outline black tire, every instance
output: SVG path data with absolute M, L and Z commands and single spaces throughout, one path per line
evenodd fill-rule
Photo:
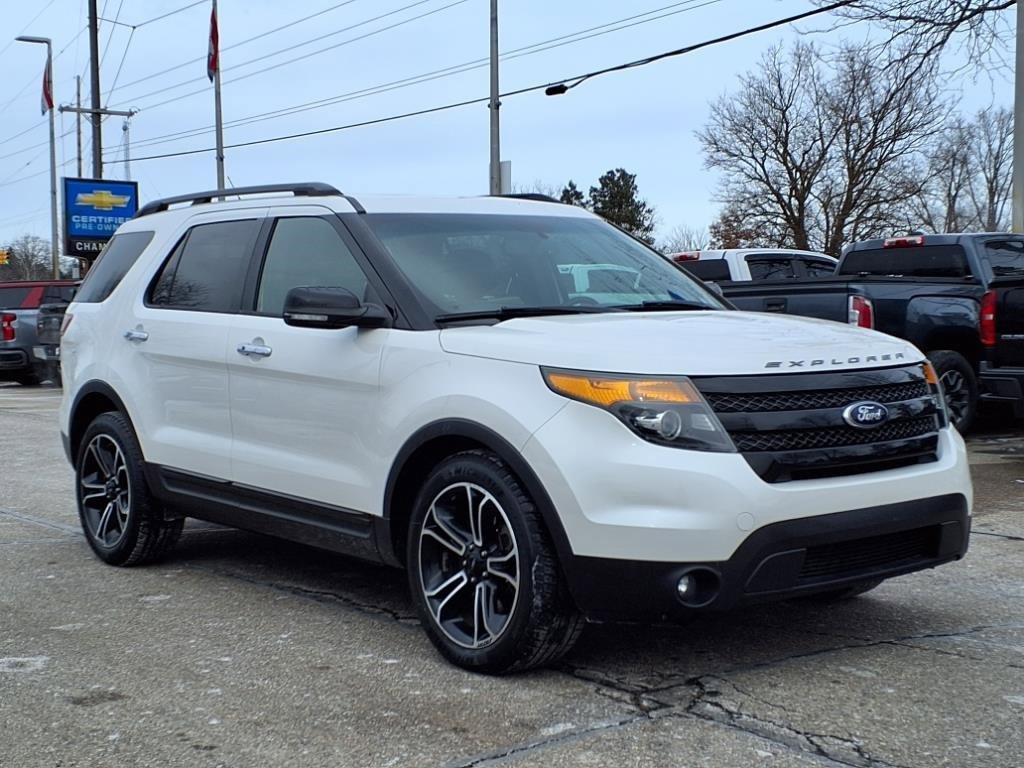
M 812 594 L 803 599 L 810 602 L 823 603 L 831 603 L 849 600 L 868 592 L 879 586 L 883 581 L 883 579 L 868 580 L 840 589 Z
M 135 566 L 156 562 L 176 543 L 182 531 L 184 518 L 165 519 L 163 508 L 150 492 L 143 470 L 143 455 L 129 420 L 120 412 L 108 412 L 97 417 L 85 431 L 76 461 L 76 496 L 80 520 L 88 543 L 98 557 L 108 564 L 119 566 Z
M 939 350 L 927 354 L 932 363 L 941 382 L 951 423 L 962 433 L 966 433 L 971 427 L 977 414 L 979 395 L 978 381 L 973 367 L 960 353 L 948 350 Z
M 16 376 L 14 380 L 18 383 L 24 386 L 35 386 L 42 383 L 43 379 L 36 370 Z
M 472 451 L 456 454 L 439 464 L 427 477 L 416 499 L 407 540 L 408 577 L 412 598 L 429 639 L 447 660 L 468 670 L 491 674 L 504 674 L 549 665 L 565 654 L 577 640 L 585 623 L 568 594 L 555 552 L 534 502 L 506 464 L 491 452 Z M 466 509 L 479 508 L 475 535 L 469 526 L 456 522 L 457 514 L 441 508 L 450 503 L 452 511 L 462 493 Z M 446 596 L 426 586 L 455 581 Z M 488 633 L 482 644 L 475 644 L 478 624 Z M 472 611 L 473 639 L 469 635 L 465 612 Z M 490 611 L 492 623 L 502 622 L 496 633 L 489 626 L 485 611 Z M 441 602 L 436 611 L 446 626 L 436 618 L 431 600 Z M 445 544 L 431 532 L 440 532 L 449 543 Z M 514 589 L 510 584 L 513 572 L 517 585 Z M 461 554 L 451 545 L 463 547 Z M 474 492 L 480 504 L 474 505 Z

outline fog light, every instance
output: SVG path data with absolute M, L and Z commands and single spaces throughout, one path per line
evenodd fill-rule
M 687 599 L 692 597 L 696 589 L 696 580 L 693 575 L 688 574 L 681 577 L 677 584 L 677 595 L 685 602 Z

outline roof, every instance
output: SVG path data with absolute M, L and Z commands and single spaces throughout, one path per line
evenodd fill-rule
M 80 280 L 34 280 L 30 281 L 14 281 L 0 282 L 0 288 L 23 287 L 38 287 L 61 286 L 75 286 L 79 284 Z

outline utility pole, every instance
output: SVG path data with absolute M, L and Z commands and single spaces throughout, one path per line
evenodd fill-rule
M 77 149 L 77 177 L 82 178 L 83 171 L 82 168 L 82 135 L 81 112 L 76 112 L 76 119 Z M 81 109 L 81 76 L 76 74 L 76 108 Z
M 490 139 L 489 194 L 494 195 L 500 195 L 502 190 L 501 176 L 500 123 L 499 113 L 500 107 L 498 17 L 498 0 L 491 0 L 490 29 Z
M 100 69 L 98 35 L 98 23 L 97 0 L 89 0 L 89 34 L 90 54 L 91 88 L 92 153 L 93 157 L 93 177 L 100 180 L 103 174 L 102 149 L 102 122 L 100 83 Z

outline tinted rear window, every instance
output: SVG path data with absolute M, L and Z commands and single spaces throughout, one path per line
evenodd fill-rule
M 0 309 L 14 309 L 21 308 L 28 298 L 30 293 L 33 289 L 29 287 L 6 287 L 0 289 Z
M 725 259 L 709 259 L 705 260 L 681 262 L 681 266 L 688 272 L 696 277 L 706 281 L 729 281 L 731 278 L 729 267 Z
M 924 245 L 926 246 L 882 249 L 873 249 L 850 251 L 841 262 L 838 274 L 849 275 L 865 274 L 869 275 L 947 278 L 962 278 L 970 273 L 964 248 L 960 245 Z
M 790 279 L 796 277 L 794 261 L 791 257 L 770 257 L 759 256 L 755 257 L 747 257 L 747 261 L 752 280 L 775 280 Z
M 80 303 L 96 303 L 104 301 L 114 290 L 153 238 L 154 232 L 148 231 L 127 233 L 116 235 L 108 242 L 95 263 L 89 271 L 75 296 L 76 301 Z
M 239 311 L 242 288 L 254 244 L 259 231 L 260 221 L 249 219 L 200 225 L 192 228 L 176 248 L 162 269 L 151 293 L 150 301 L 152 306 L 188 310 L 229 313 Z

